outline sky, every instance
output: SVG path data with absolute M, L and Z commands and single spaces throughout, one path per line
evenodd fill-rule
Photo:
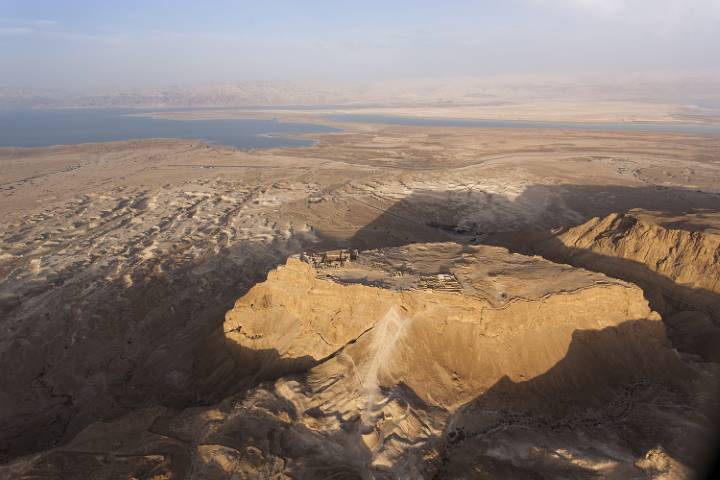
M 261 1 L 197 0 L 0 0 L 0 86 L 72 89 L 145 87 L 275 81 L 374 81 L 390 79 L 465 76 L 568 74 L 608 74 L 634 72 L 717 72 L 720 68 L 720 0 L 401 0 L 316 0 L 267 0 Z

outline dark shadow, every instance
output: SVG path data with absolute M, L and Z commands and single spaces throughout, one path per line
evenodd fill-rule
M 676 314 L 691 311 L 704 312 L 714 320 L 716 326 L 720 321 L 720 296 L 716 292 L 700 288 L 694 288 L 679 284 L 669 278 L 654 271 L 644 264 L 633 260 L 604 255 L 584 249 L 568 247 L 555 237 L 551 237 L 522 249 L 521 253 L 538 255 L 557 263 L 564 263 L 604 274 L 633 283 L 642 288 L 652 309 L 662 314 L 668 328 L 668 334 L 674 345 L 681 350 L 700 355 L 707 360 L 720 362 L 720 329 L 710 324 L 703 326 L 694 335 L 684 330 L 683 325 L 673 321 L 681 319 Z
M 590 451 L 597 446 L 596 454 L 604 444 L 611 450 L 614 443 L 640 458 L 649 450 L 660 447 L 673 458 L 695 468 L 703 464 L 708 447 L 712 412 L 701 412 L 711 418 L 687 420 L 692 413 L 697 414 L 700 405 L 696 398 L 698 375 L 675 356 L 664 339 L 661 325 L 654 321 L 636 320 L 601 330 L 575 330 L 566 356 L 545 373 L 527 381 L 515 382 L 505 377 L 483 394 L 460 408 L 451 418 L 444 434 L 445 446 L 442 469 L 436 478 L 456 478 L 460 473 L 473 471 L 478 464 L 481 470 L 492 469 L 496 475 L 517 471 L 517 478 L 594 478 L 595 472 L 554 454 L 556 448 L 565 448 L 571 451 L 578 445 Z M 538 442 L 537 451 L 518 466 L 517 462 L 489 458 L 475 453 L 491 450 L 500 443 L 514 441 L 520 444 Z M 580 445 L 569 443 L 574 437 Z
M 229 397 L 213 408 L 213 415 L 205 417 L 201 408 L 184 410 L 169 409 L 152 414 L 132 413 L 113 424 L 94 425 L 80 434 L 71 444 L 33 458 L 20 470 L 25 478 L 152 478 L 159 476 L 167 478 L 231 478 L 233 473 L 228 467 L 246 468 L 247 478 L 274 478 L 282 473 L 298 478 L 336 478 L 361 480 L 367 478 L 371 454 L 361 439 L 362 431 L 359 417 L 341 420 L 339 429 L 331 432 L 319 432 L 295 422 L 303 413 L 297 412 L 293 404 L 275 393 L 269 382 L 264 390 L 247 399 L 247 392 Z M 203 449 L 219 449 L 234 459 L 228 462 L 207 462 L 202 469 L 198 468 Z M 193 435 L 194 429 L 203 430 L 202 439 Z
M 667 319 L 678 312 L 689 311 L 706 312 L 720 325 L 720 296 L 716 292 L 681 285 L 653 271 L 644 264 L 621 258 L 603 256 L 586 250 L 567 248 L 550 233 L 550 229 L 574 226 L 595 217 L 603 217 L 611 213 L 623 213 L 634 208 L 658 211 L 668 214 L 707 213 L 720 212 L 720 195 L 685 188 L 576 185 L 537 185 L 529 187 L 515 199 L 484 192 L 456 192 L 420 191 L 393 205 L 375 220 L 357 232 L 348 242 L 353 247 L 366 248 L 385 239 L 386 246 L 398 246 L 413 242 L 451 241 L 502 246 L 513 252 L 542 256 L 549 260 L 588 269 L 637 284 L 642 288 L 653 309 L 661 313 Z M 668 330 L 678 348 L 699 355 L 708 360 L 719 361 L 720 330 L 704 328 L 694 334 L 668 322 Z
M 44 291 L 60 289 L 63 293 L 42 312 L 35 314 L 38 324 L 44 323 L 50 327 L 30 334 L 38 336 L 15 339 L 2 353 L 4 373 L 0 378 L 0 396 L 16 399 L 11 409 L 0 411 L 0 459 L 4 460 L 57 445 L 70 439 L 89 423 L 118 417 L 134 409 L 155 405 L 179 408 L 216 403 L 248 383 L 247 368 L 238 369 L 225 338 L 222 328 L 225 313 L 255 284 L 264 280 L 268 272 L 285 261 L 288 255 L 301 252 L 311 244 L 317 248 L 317 244 L 301 237 L 268 243 L 238 242 L 213 256 L 182 263 L 163 262 L 161 272 L 156 274 L 155 268 L 160 262 L 149 261 L 142 272 L 147 276 L 136 275 L 130 287 L 118 281 L 96 290 L 93 296 L 84 296 L 83 291 L 87 285 L 82 283 L 46 284 L 32 296 L 42 296 Z M 33 307 L 29 297 L 6 312 L 8 318 Z M 320 248 L 331 248 L 335 243 L 320 241 Z M 307 361 L 301 366 L 284 370 L 297 371 L 307 368 Z M 258 356 L 266 360 L 273 352 L 259 352 Z M 90 279 L 94 272 L 79 272 Z M 72 279 L 71 272 L 59 275 Z M 264 378 L 261 371 L 256 380 Z
M 386 209 L 380 216 L 358 231 L 349 241 L 350 245 L 359 248 L 380 244 L 380 239 L 385 238 L 384 246 L 397 246 L 409 243 L 451 240 L 455 241 L 484 243 L 484 236 L 494 233 L 549 229 L 574 226 L 594 217 L 602 217 L 612 213 L 622 213 L 635 208 L 678 214 L 697 212 L 720 212 L 720 194 L 675 187 L 632 187 L 608 185 L 531 185 L 513 200 L 503 195 L 474 190 L 462 191 L 443 191 L 431 190 L 417 191 Z

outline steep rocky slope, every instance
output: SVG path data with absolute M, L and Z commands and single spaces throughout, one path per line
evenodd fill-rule
M 648 478 L 683 478 L 697 461 L 698 442 L 707 427 L 707 412 L 715 406 L 697 388 L 707 381 L 707 371 L 686 363 L 670 348 L 660 316 L 651 310 L 638 286 L 584 270 L 508 252 L 503 248 L 445 243 L 416 245 L 363 252 L 354 261 L 336 261 L 332 255 L 292 258 L 239 300 L 225 319 L 226 348 L 235 368 L 246 381 L 266 381 L 219 404 L 179 411 L 162 408 L 144 409 L 110 422 L 92 424 L 64 447 L 18 459 L 0 469 L 1 478 L 457 478 Z
M 632 282 L 642 287 L 654 308 L 663 314 L 672 339 L 682 349 L 700 354 L 705 358 L 720 361 L 720 261 L 720 216 L 714 213 L 706 212 L 676 216 L 639 210 L 633 210 L 625 214 L 612 214 L 602 218 L 594 218 L 579 226 L 561 231 L 533 246 L 533 251 L 553 260 L 568 263 Z

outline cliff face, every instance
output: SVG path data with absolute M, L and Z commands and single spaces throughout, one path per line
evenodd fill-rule
M 691 395 L 703 374 L 682 361 L 669 345 L 662 320 L 649 307 L 639 287 L 602 275 L 497 248 L 448 244 L 422 244 L 364 252 L 353 262 L 326 262 L 293 258 L 248 292 L 225 317 L 226 349 L 247 382 L 266 381 L 215 406 L 176 411 L 162 408 L 146 409 L 109 423 L 94 424 L 63 448 L 20 459 L 0 470 L 0 477 L 59 476 L 64 478 L 456 478 L 461 472 L 475 478 L 523 478 L 592 475 L 626 478 L 684 475 L 686 465 L 696 460 L 694 439 L 703 429 L 703 418 L 688 419 L 688 412 L 700 409 Z
M 670 217 L 637 210 L 624 214 L 611 214 L 601 219 L 595 218 L 579 226 L 569 229 L 556 237 L 564 246 L 577 251 L 571 253 L 570 258 L 576 258 L 597 266 L 601 258 L 594 262 L 592 255 L 583 256 L 583 250 L 608 257 L 628 260 L 641 264 L 636 267 L 640 272 L 640 266 L 645 266 L 647 270 L 688 288 L 715 294 L 720 293 L 720 218 L 716 215 L 690 215 L 682 217 Z M 684 291 L 666 292 L 683 298 Z
M 363 381 L 390 387 L 402 382 L 429 405 L 451 409 L 477 396 L 505 377 L 515 382 L 533 378 L 549 370 L 567 354 L 575 331 L 611 329 L 627 322 L 644 320 L 642 329 L 649 335 L 641 340 L 650 355 L 668 349 L 660 316 L 650 310 L 640 288 L 596 275 L 563 269 L 543 260 L 511 255 L 501 249 L 489 247 L 463 247 L 453 244 L 434 244 L 433 259 L 422 259 L 423 245 L 366 254 L 364 259 L 347 267 L 327 269 L 334 278 L 318 278 L 316 269 L 295 258 L 269 276 L 268 281 L 253 288 L 226 316 L 225 329 L 240 368 L 249 368 L 248 375 L 275 376 L 311 366 L 341 352 L 352 357 L 359 374 L 378 377 Z M 657 366 L 634 362 L 634 349 L 617 348 L 613 362 L 633 364 L 635 369 L 619 372 L 593 364 L 586 368 L 598 370 L 595 381 L 609 385 L 619 380 L 615 376 L 645 375 Z M 437 276 L 442 268 L 459 291 L 416 287 L 424 277 Z M 567 376 L 550 395 L 562 389 L 574 390 L 584 379 Z M 406 263 L 425 269 L 421 274 L 396 270 L 392 263 Z M 511 275 L 511 270 L 534 271 L 533 285 L 519 275 Z M 494 270 L 494 282 L 479 274 L 478 270 Z M 549 274 L 555 281 L 550 289 L 541 278 Z M 384 284 L 380 288 L 362 283 Z
M 720 345 L 720 271 L 720 218 L 717 214 L 703 213 L 680 216 L 669 216 L 652 212 L 634 210 L 624 214 L 611 214 L 604 218 L 595 218 L 581 225 L 562 232 L 535 245 L 533 250 L 547 258 L 596 271 L 632 282 L 642 287 L 653 307 L 664 315 L 672 340 L 681 348 L 700 354 L 707 359 L 720 360 L 719 351 L 710 344 Z

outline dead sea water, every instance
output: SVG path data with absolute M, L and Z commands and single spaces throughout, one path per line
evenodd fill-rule
M 243 149 L 311 146 L 315 141 L 305 138 L 291 138 L 288 136 L 311 133 L 323 133 L 337 131 L 332 127 L 303 123 L 282 122 L 269 119 L 251 119 L 174 120 L 153 118 L 136 115 L 158 110 L 114 109 L 64 109 L 0 110 L 0 147 L 36 147 L 155 138 L 197 139 L 210 143 L 221 144 Z

